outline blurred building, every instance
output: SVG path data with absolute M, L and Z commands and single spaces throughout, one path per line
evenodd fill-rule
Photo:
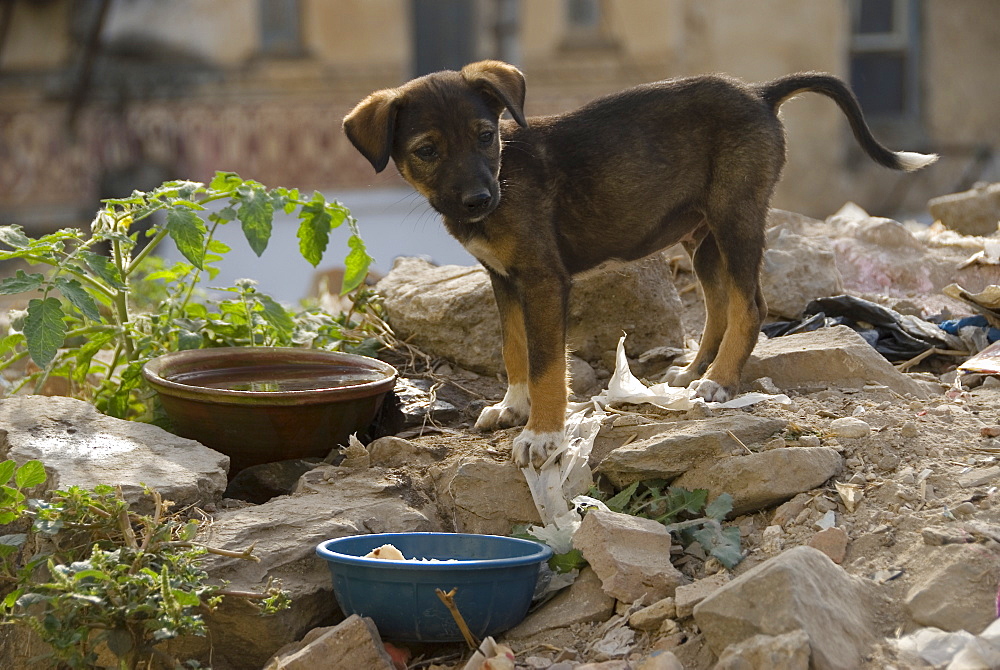
M 998 179 L 994 153 L 1000 139 L 1000 4 L 995 0 L 756 0 L 203 0 L 0 0 L 0 223 L 19 222 L 39 230 L 88 221 L 101 197 L 120 196 L 170 178 L 207 180 L 215 170 L 231 170 L 271 185 L 326 190 L 399 187 L 401 182 L 392 169 L 377 176 L 341 135 L 341 117 L 370 90 L 397 85 L 412 76 L 486 57 L 510 60 L 528 76 L 528 114 L 567 110 L 598 95 L 659 78 L 722 71 L 750 80 L 763 80 L 800 70 L 824 70 L 850 80 L 878 136 L 895 149 L 942 153 L 940 164 L 909 177 L 879 168 L 861 154 L 835 104 L 818 96 L 806 96 L 783 106 L 789 159 L 774 205 L 823 217 L 851 199 L 877 214 L 922 211 L 927 198 L 965 188 L 980 179 Z

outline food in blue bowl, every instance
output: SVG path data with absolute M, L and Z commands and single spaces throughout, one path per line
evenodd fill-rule
M 436 593 L 436 588 L 448 593 L 455 588 L 454 602 L 472 633 L 480 638 L 505 631 L 519 623 L 525 616 L 531 603 L 541 563 L 551 558 L 552 550 L 543 544 L 529 540 L 499 536 L 452 533 L 387 533 L 345 537 L 325 541 L 317 546 L 316 553 L 329 563 L 335 595 L 341 609 L 346 615 L 355 614 L 372 618 L 383 638 L 406 642 L 452 642 L 464 639 L 457 623 Z M 383 555 L 394 553 L 384 549 L 387 544 L 402 553 L 406 560 L 387 560 L 366 555 L 380 548 Z

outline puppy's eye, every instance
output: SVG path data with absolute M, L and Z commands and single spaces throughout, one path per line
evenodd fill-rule
M 492 143 L 496 134 L 491 130 L 487 130 L 480 133 L 479 140 L 482 144 L 487 145 Z
M 432 145 L 424 145 L 417 148 L 413 153 L 422 160 L 427 161 L 433 160 L 437 155 L 437 149 Z

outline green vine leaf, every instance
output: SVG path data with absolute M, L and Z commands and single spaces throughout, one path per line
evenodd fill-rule
M 18 225 L 4 225 L 0 227 L 0 241 L 13 249 L 24 249 L 31 245 L 31 239 L 24 235 L 22 227 Z
M 204 252 L 204 239 L 207 232 L 203 221 L 196 213 L 186 208 L 176 208 L 168 211 L 167 216 L 167 226 L 168 232 L 180 252 L 198 269 L 203 269 Z
M 59 300 L 53 297 L 42 299 L 33 299 L 29 301 L 23 330 L 27 343 L 29 354 L 34 362 L 41 368 L 45 368 L 54 358 L 59 348 L 65 340 L 66 326 L 63 320 L 64 314 L 62 306 Z
M 96 322 L 102 321 L 100 313 L 94 300 L 77 279 L 67 279 L 63 277 L 58 277 L 55 281 L 56 286 L 60 291 L 86 318 Z
M 118 270 L 118 266 L 111 262 L 111 259 L 103 254 L 97 254 L 92 251 L 81 251 L 80 254 L 87 265 L 96 275 L 108 283 L 108 285 L 115 289 L 121 290 L 125 288 L 125 282 L 122 281 L 122 274 Z
M 313 198 L 301 207 L 299 217 L 301 221 L 297 234 L 300 252 L 305 259 L 315 267 L 320 262 L 328 244 L 330 231 L 342 223 L 345 215 L 343 211 L 339 211 L 340 220 L 335 223 L 333 215 L 322 194 L 318 192 L 314 192 Z
M 251 248 L 259 257 L 267 247 L 272 230 L 273 206 L 271 199 L 263 187 L 256 186 L 245 196 L 236 216 L 241 222 L 244 234 Z
M 368 254 L 363 240 L 357 234 L 351 234 L 348 243 L 351 250 L 345 259 L 345 272 L 341 292 L 341 296 L 346 294 L 360 286 L 367 276 L 369 267 L 373 259 Z
M 44 279 L 43 275 L 38 273 L 27 274 L 22 270 L 18 270 L 14 277 L 8 277 L 0 281 L 0 295 L 7 295 L 20 293 L 39 289 L 42 286 Z
M 15 482 L 18 488 L 23 489 L 28 489 L 39 485 L 45 482 L 46 476 L 44 467 L 40 461 L 36 460 L 30 460 L 17 468 L 15 475 Z

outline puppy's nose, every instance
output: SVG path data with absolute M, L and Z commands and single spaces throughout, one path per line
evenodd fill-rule
M 490 201 L 492 197 L 488 189 L 482 188 L 484 189 L 465 193 L 462 198 L 462 203 L 468 210 L 477 210 L 487 205 Z

